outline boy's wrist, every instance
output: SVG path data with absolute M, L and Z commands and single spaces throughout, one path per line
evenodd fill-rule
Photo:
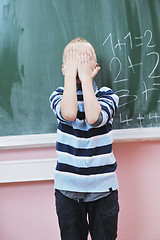
M 93 82 L 91 78 L 89 79 L 89 78 L 85 80 L 87 81 L 82 81 L 81 84 L 83 93 L 87 92 L 88 94 L 88 90 L 89 92 L 92 88 L 93 90 Z
M 91 85 L 93 81 L 94 80 L 90 77 L 83 77 L 85 78 L 81 80 L 81 84 L 86 85 Z
M 71 81 L 74 80 L 74 82 L 76 78 L 76 74 L 74 73 L 69 73 L 65 74 L 65 81 L 66 79 Z

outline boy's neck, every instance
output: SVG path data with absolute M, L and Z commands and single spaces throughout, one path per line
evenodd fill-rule
M 77 86 L 77 90 L 82 90 L 81 82 L 79 78 L 78 73 L 77 72 L 76 80 Z
M 81 82 L 79 81 L 77 81 L 77 90 L 82 90 Z

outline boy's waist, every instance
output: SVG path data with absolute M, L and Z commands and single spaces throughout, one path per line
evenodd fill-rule
M 90 202 L 95 201 L 104 197 L 107 197 L 112 191 L 113 190 L 105 192 L 89 193 L 79 192 L 75 192 L 69 191 L 59 190 L 61 193 L 67 197 L 72 199 L 78 202 Z

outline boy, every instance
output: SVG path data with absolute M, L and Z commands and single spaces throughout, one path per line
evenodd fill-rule
M 104 87 L 98 90 L 94 78 L 100 69 L 97 63 L 95 51 L 91 44 L 87 41 L 80 37 L 71 41 L 65 48 L 63 54 L 63 59 L 62 72 L 64 76 L 64 88 L 61 87 L 54 91 L 50 97 L 51 108 L 56 114 L 58 121 L 57 140 L 56 147 L 58 159 L 55 175 L 55 185 L 56 207 L 58 217 L 62 240 L 86 240 L 89 230 L 93 240 L 114 240 L 117 236 L 117 222 L 119 209 L 118 198 L 118 184 L 115 172 L 117 164 L 112 151 L 112 127 L 113 115 L 116 113 L 118 105 L 118 97 L 111 89 Z

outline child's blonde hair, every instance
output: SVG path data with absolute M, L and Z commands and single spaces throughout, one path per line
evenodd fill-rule
M 75 38 L 68 43 L 65 47 L 63 53 L 63 62 L 64 60 L 64 54 L 65 50 L 67 47 L 69 45 L 73 43 L 87 43 L 92 47 L 93 51 L 93 55 L 96 61 L 97 61 L 95 49 L 94 48 L 88 41 L 81 37 L 76 37 L 78 38 Z

